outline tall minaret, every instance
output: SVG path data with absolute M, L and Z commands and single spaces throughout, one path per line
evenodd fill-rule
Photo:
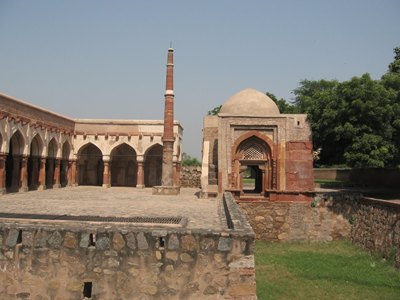
M 164 123 L 164 130 L 162 139 L 163 143 L 163 153 L 162 176 L 162 186 L 167 187 L 172 187 L 174 182 L 173 157 L 174 134 L 173 130 L 174 124 L 174 101 L 173 78 L 173 70 L 174 66 L 173 61 L 173 54 L 174 50 L 170 47 L 168 50 L 167 66 L 166 83 L 165 100 Z

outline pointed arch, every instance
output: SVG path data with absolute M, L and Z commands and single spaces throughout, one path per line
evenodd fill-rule
M 52 138 L 49 143 L 47 148 L 47 157 L 50 158 L 55 158 L 57 157 L 58 147 L 57 143 L 55 139 L 56 138 Z
M 28 186 L 29 190 L 35 190 L 39 187 L 39 183 L 40 161 L 43 150 L 43 141 L 40 135 L 37 133 L 32 140 L 30 146 L 30 154 L 28 158 Z
M 101 151 L 98 146 L 90 142 L 81 147 L 78 151 L 78 159 L 77 163 L 78 171 L 78 185 L 88 185 L 101 186 L 103 182 L 103 173 L 104 167 L 103 156 Z
M 157 143 L 148 148 L 145 153 L 144 158 L 144 183 L 146 187 L 156 186 L 161 185 L 162 169 L 162 161 L 163 149 L 162 145 Z
M 250 138 L 258 139 L 265 142 L 267 145 L 271 153 L 271 157 L 275 159 L 276 153 L 274 149 L 274 144 L 272 140 L 267 136 L 257 131 L 250 131 L 246 133 L 237 138 L 232 148 L 232 157 L 235 157 L 236 154 L 238 149 L 239 145 Z
M 135 149 L 131 146 L 126 143 L 121 143 L 121 144 L 113 148 L 110 154 L 110 160 L 111 182 L 111 186 L 131 186 L 133 187 L 137 185 L 137 155 Z
M 276 153 L 273 142 L 268 136 L 256 131 L 250 131 L 237 138 L 232 148 L 232 167 L 233 173 L 231 185 L 243 191 L 241 192 L 262 193 L 267 189 L 276 188 L 276 174 L 275 157 Z M 243 178 L 254 179 L 254 184 L 251 185 L 250 188 L 245 185 Z
M 10 192 L 14 192 L 18 191 L 20 185 L 20 181 L 22 162 L 22 155 L 24 150 L 25 144 L 25 140 L 23 136 L 19 130 L 16 130 L 11 137 L 9 142 L 8 153 L 6 160 L 6 189 Z

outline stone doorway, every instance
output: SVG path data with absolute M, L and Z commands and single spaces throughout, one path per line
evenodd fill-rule
M 272 189 L 271 163 L 271 150 L 267 143 L 263 140 L 255 136 L 252 136 L 240 142 L 236 148 L 233 164 L 233 186 L 235 189 L 240 191 L 240 194 L 257 194 L 264 195 L 266 189 Z
M 22 157 L 24 146 L 24 139 L 22 135 L 19 131 L 16 131 L 11 138 L 9 146 L 9 151 L 6 160 L 6 186 L 7 192 L 18 192 L 20 185 L 21 170 L 22 162 Z
M 118 186 L 135 187 L 137 184 L 137 160 L 136 151 L 130 146 L 124 143 L 116 147 L 111 153 L 110 158 L 111 182 L 111 186 Z
M 103 183 L 103 172 L 104 166 L 102 154 L 99 148 L 93 144 L 89 143 L 82 147 L 78 153 L 78 185 L 84 185 L 101 186 Z
M 245 169 L 244 170 L 241 174 L 241 178 L 242 184 L 241 183 L 243 193 L 248 194 L 258 193 L 258 194 L 262 193 L 263 189 L 263 173 L 261 170 L 259 165 L 246 165 L 244 164 L 241 169 Z
M 161 185 L 162 169 L 162 156 L 163 150 L 162 145 L 156 144 L 149 149 L 145 154 L 144 167 L 144 183 L 146 187 L 159 186 Z

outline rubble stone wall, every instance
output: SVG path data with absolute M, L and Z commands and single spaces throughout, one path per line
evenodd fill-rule
M 256 235 L 256 238 L 261 240 L 279 242 L 300 240 L 309 242 L 316 241 L 329 241 L 341 239 L 347 239 L 369 251 L 381 253 L 386 258 L 394 259 L 396 266 L 400 268 L 400 204 L 391 203 L 386 201 L 364 198 L 360 193 L 350 192 L 336 192 L 332 193 L 317 193 L 311 202 L 281 202 L 265 201 L 239 202 L 240 206 L 244 211 Z
M 182 166 L 181 168 L 181 172 L 180 177 L 181 187 L 187 187 L 200 188 L 201 186 L 201 167 L 195 166 Z
M 226 223 L 226 229 L 217 231 L 186 229 L 182 227 L 143 227 L 114 223 L 77 222 L 71 223 L 50 221 L 44 222 L 21 221 L 16 223 L 4 222 L 0 225 L 0 291 L 1 299 L 81 299 L 85 297 L 94 299 L 256 299 L 256 291 L 254 253 L 254 233 L 232 197 L 228 194 L 221 205 L 226 209 L 222 218 Z

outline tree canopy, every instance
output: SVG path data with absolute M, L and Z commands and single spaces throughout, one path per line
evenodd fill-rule
M 298 88 L 293 91 L 296 97 L 295 105 L 300 113 L 307 113 L 312 126 L 314 149 L 321 149 L 319 164 L 325 165 L 344 164 L 354 167 L 384 167 L 399 164 L 400 128 L 400 67 L 400 48 L 395 48 L 395 61 L 390 64 L 388 71 L 380 80 L 373 80 L 368 73 L 343 82 L 322 80 L 302 80 Z
M 201 162 L 196 158 L 191 156 L 184 152 L 182 154 L 182 165 L 185 166 L 200 166 L 201 164 Z

